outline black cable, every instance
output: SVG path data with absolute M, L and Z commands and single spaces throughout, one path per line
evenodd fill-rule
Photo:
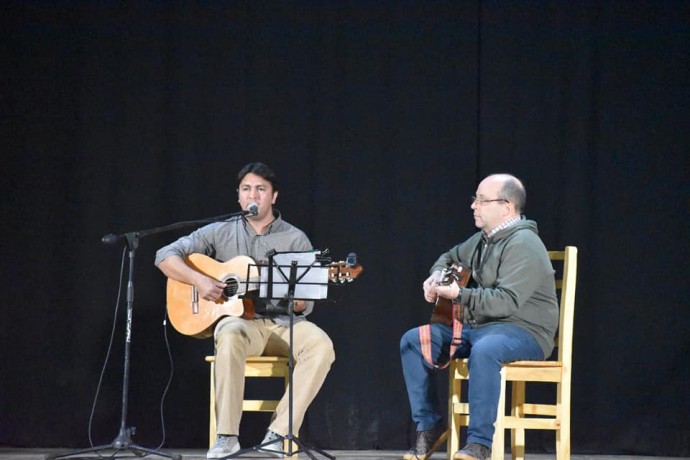
M 165 444 L 166 436 L 164 409 L 165 399 L 169 390 L 170 390 L 175 368 L 169 340 L 167 332 L 168 331 L 167 324 L 167 309 L 164 309 L 163 322 L 162 324 L 163 328 L 163 334 L 170 366 L 170 372 L 168 380 L 161 397 L 160 406 L 160 414 L 162 434 L 162 439 L 156 450 L 159 450 Z
M 118 287 L 118 292 L 113 319 L 113 323 L 109 342 L 105 360 L 101 371 L 94 398 L 88 424 L 88 435 L 90 446 L 92 449 L 94 445 L 92 438 L 92 431 L 93 419 L 103 381 L 105 371 L 111 356 L 117 322 L 117 318 L 122 294 L 122 288 L 124 276 L 124 271 L 126 256 L 126 245 L 123 249 L 121 266 Z M 103 458 L 103 456 L 97 453 L 99 457 Z

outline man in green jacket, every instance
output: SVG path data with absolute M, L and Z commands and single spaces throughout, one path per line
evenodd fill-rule
M 426 302 L 435 303 L 439 298 L 457 301 L 462 311 L 461 342 L 452 357 L 469 358 L 470 379 L 468 396 L 471 414 L 465 447 L 453 455 L 455 460 L 484 460 L 490 457 L 500 389 L 500 368 L 502 363 L 520 360 L 543 360 L 552 353 L 558 321 L 558 308 L 553 268 L 544 245 L 538 235 L 537 224 L 521 215 L 527 198 L 524 187 L 516 177 L 506 174 L 496 174 L 488 177 L 480 183 L 471 204 L 475 225 L 480 231 L 440 256 L 430 269 L 431 275 L 422 285 Z M 435 366 L 425 360 L 420 337 L 420 328 L 413 328 L 404 334 L 400 342 L 402 366 L 413 418 L 417 432 L 416 446 L 403 456 L 406 460 L 425 460 L 438 446 L 439 437 L 445 430 L 445 404 L 440 405 L 436 393 Z M 434 322 L 428 330 L 430 362 L 447 361 L 453 334 L 453 327 Z M 471 269 L 471 280 L 465 288 L 455 283 L 440 285 L 442 270 L 461 264 Z

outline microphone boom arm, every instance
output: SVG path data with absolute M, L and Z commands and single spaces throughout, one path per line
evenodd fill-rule
M 244 216 L 249 214 L 256 215 L 250 210 L 244 210 L 239 212 L 202 219 L 189 221 L 183 221 L 148 229 L 117 234 L 111 233 L 103 236 L 101 240 L 103 244 L 111 245 L 116 243 L 121 239 L 126 239 L 129 247 L 135 246 L 137 240 L 146 236 L 153 234 L 161 233 L 181 228 L 223 221 L 238 216 Z

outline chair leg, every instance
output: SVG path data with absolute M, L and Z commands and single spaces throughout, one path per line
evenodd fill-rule
M 455 362 L 451 362 L 449 373 L 450 374 L 449 385 L 448 429 L 447 452 L 447 460 L 452 460 L 454 453 L 460 449 L 460 414 L 456 413 L 454 408 L 456 403 L 458 404 L 461 402 L 462 380 L 455 378 L 456 365 Z
M 500 373 L 501 375 L 501 387 L 497 410 L 497 415 L 495 425 L 495 431 L 493 439 L 492 452 L 492 460 L 504 460 L 505 456 L 505 429 L 504 420 L 506 397 L 506 372 L 503 368 Z
M 570 407 L 570 385 L 562 382 L 558 384 L 557 395 L 557 416 L 560 422 L 560 426 L 556 431 L 556 446 L 557 460 L 570 460 L 570 422 L 571 418 Z
M 525 415 L 523 410 L 525 401 L 525 395 L 526 387 L 525 382 L 519 381 L 513 381 L 511 384 L 512 397 L 511 395 L 511 413 L 513 417 L 518 417 L 522 418 Z M 513 428 L 511 431 L 511 456 L 513 460 L 524 460 L 525 452 L 525 430 L 521 428 Z
M 216 429 L 217 431 L 216 420 L 215 395 L 214 391 L 215 387 L 215 376 L 214 371 L 215 369 L 214 362 L 210 362 L 210 393 L 209 416 L 209 447 L 211 448 L 215 444 L 216 438 Z

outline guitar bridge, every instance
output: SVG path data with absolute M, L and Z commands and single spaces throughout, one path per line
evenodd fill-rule
M 192 297 L 191 301 L 192 309 L 192 314 L 198 314 L 199 312 L 199 298 L 197 288 L 194 286 L 192 286 Z

